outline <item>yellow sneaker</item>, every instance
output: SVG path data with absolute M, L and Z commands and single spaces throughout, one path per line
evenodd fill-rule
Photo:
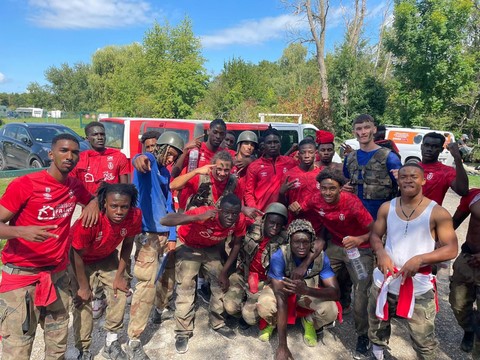
M 259 337 L 258 337 L 260 341 L 264 342 L 268 342 L 270 339 L 275 328 L 271 325 L 267 325 L 263 330 L 260 330 Z

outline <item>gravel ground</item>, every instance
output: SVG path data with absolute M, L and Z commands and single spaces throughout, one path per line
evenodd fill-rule
M 208 328 L 207 306 L 199 301 L 196 319 L 194 335 L 189 342 L 189 351 L 183 355 L 176 354 L 174 346 L 174 320 L 168 320 L 160 325 L 149 324 L 142 337 L 144 348 L 151 359 L 165 358 L 170 359 L 204 360 L 227 359 L 245 360 L 256 359 L 272 359 L 278 343 L 275 334 L 270 343 L 263 343 L 257 340 L 257 330 L 253 328 L 242 332 L 237 329 L 238 337 L 234 340 L 226 340 Z M 352 359 L 351 350 L 355 348 L 356 338 L 353 323 L 353 314 L 345 315 L 344 323 L 326 331 L 323 340 L 314 348 L 309 348 L 303 344 L 301 325 L 290 326 L 288 330 L 288 342 L 292 353 L 297 360 L 320 358 L 328 360 Z M 451 269 L 442 269 L 437 277 L 438 283 L 440 310 L 436 319 L 436 332 L 440 344 L 436 359 L 470 359 L 471 357 L 460 350 L 459 346 L 463 333 L 457 324 L 448 302 L 448 279 Z M 411 345 L 407 330 L 406 323 L 395 318 L 392 322 L 392 333 L 389 352 L 385 359 L 415 359 L 415 354 Z M 95 355 L 95 359 L 103 359 L 101 352 L 105 339 L 105 332 L 102 327 L 104 322 L 104 317 L 95 322 L 92 351 Z M 39 326 L 31 359 L 35 360 L 44 359 L 44 348 L 42 332 Z M 453 214 L 459 202 L 459 198 L 456 194 L 449 192 L 444 203 L 445 207 Z M 66 355 L 66 359 L 76 359 L 77 352 L 73 344 L 73 331 L 70 331 L 68 347 Z M 464 241 L 468 222 L 468 218 L 457 231 L 460 245 Z M 120 341 L 123 345 L 128 339 L 124 330 L 120 336 Z M 128 308 L 125 322 L 128 326 Z

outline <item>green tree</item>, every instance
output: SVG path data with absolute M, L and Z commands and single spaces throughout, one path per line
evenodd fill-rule
M 52 109 L 55 105 L 53 97 L 47 86 L 42 86 L 35 82 L 31 82 L 27 87 L 26 98 L 31 107 L 37 107 L 47 109 Z

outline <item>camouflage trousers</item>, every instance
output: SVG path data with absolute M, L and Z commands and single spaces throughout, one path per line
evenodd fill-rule
M 338 308 L 335 301 L 326 301 L 303 295 L 297 297 L 297 306 L 314 311 L 311 315 L 315 329 L 319 329 L 324 326 L 331 323 L 337 319 L 338 312 Z M 266 285 L 260 293 L 257 303 L 258 315 L 270 325 L 276 326 L 277 322 L 277 303 L 274 292 L 270 285 Z
M 264 288 L 264 282 L 260 280 L 258 287 L 258 292 L 254 293 L 250 292 L 247 283 L 245 282 L 243 274 L 236 272 L 229 277 L 230 285 L 228 290 L 224 296 L 224 307 L 226 312 L 230 315 L 237 316 L 241 313 L 241 315 L 247 324 L 254 325 L 258 322 L 259 318 L 257 307 L 257 301 L 262 289 Z
M 221 245 L 205 248 L 192 248 L 182 244 L 177 247 L 176 252 L 176 288 L 177 296 L 175 302 L 175 318 L 176 324 L 175 333 L 183 335 L 192 335 L 194 327 L 194 314 L 195 316 L 194 304 L 196 288 L 196 278 L 201 268 L 203 273 L 210 283 L 211 293 L 211 297 L 209 305 L 209 319 L 210 325 L 214 330 L 225 326 L 224 318 L 222 314 L 224 310 L 223 301 L 224 295 L 218 280 L 221 271 L 223 267 L 221 260 L 221 247 L 224 246 L 222 242 Z
M 359 281 L 355 272 L 345 252 L 344 248 L 335 244 L 330 241 L 325 252 L 330 260 L 331 267 L 336 274 L 340 274 L 346 270 L 353 284 L 354 295 L 353 304 L 353 308 L 355 328 L 357 336 L 363 335 L 367 335 L 368 331 L 368 315 L 367 311 L 368 305 L 368 298 L 369 290 L 372 284 L 372 276 L 374 264 L 374 257 L 371 249 L 359 249 L 360 255 L 360 259 L 364 266 L 369 276 L 366 279 Z M 341 283 L 339 287 L 343 287 Z
M 106 298 L 107 304 L 104 327 L 106 331 L 117 333 L 122 329 L 127 298 L 125 293 L 118 291 L 116 298 L 113 289 L 113 284 L 119 264 L 118 254 L 115 250 L 111 255 L 94 263 L 85 264 L 85 272 L 91 288 L 96 281 L 100 282 L 106 294 Z M 73 307 L 73 326 L 75 343 L 75 347 L 79 350 L 84 350 L 89 349 L 92 342 L 93 319 L 92 312 L 92 305 L 89 300 L 78 307 Z M 72 275 L 72 290 L 75 296 L 78 290 L 78 284 L 75 277 Z
M 130 320 L 128 328 L 128 336 L 132 339 L 138 339 L 146 327 L 154 302 L 158 309 L 164 309 L 167 305 L 173 294 L 175 275 L 175 257 L 173 253 L 169 256 L 165 271 L 161 278 L 155 285 L 156 276 L 159 268 L 159 259 L 167 250 L 167 240 L 160 241 L 158 233 L 147 233 L 146 238 L 138 235 L 135 240 L 136 247 L 135 262 L 133 273 L 137 280 L 132 300 L 130 311 Z
M 55 302 L 45 307 L 38 307 L 34 306 L 36 285 L 32 285 L 0 294 L 0 333 L 2 337 L 2 360 L 18 360 L 29 359 L 31 354 L 37 326 L 40 323 L 44 331 L 45 355 L 45 360 L 64 359 L 67 346 L 70 298 L 70 279 L 65 270 L 51 275 L 55 287 L 57 298 Z M 18 275 L 28 275 L 28 272 L 20 271 Z
M 476 303 L 478 308 L 480 308 L 480 268 L 471 267 L 468 263 L 468 261 L 471 255 L 463 252 L 457 257 L 453 265 L 453 275 L 451 279 L 449 300 L 454 314 L 458 323 L 464 331 L 475 332 L 475 321 L 473 308 L 473 304 Z
M 410 336 L 413 342 L 413 347 L 416 352 L 419 359 L 431 360 L 435 359 L 435 352 L 438 345 L 435 335 L 435 327 L 434 323 L 436 315 L 436 308 L 433 289 L 423 294 L 415 297 L 415 302 L 414 311 L 411 319 L 407 320 L 407 324 Z M 383 321 L 379 319 L 375 315 L 377 300 L 380 289 L 374 285 L 371 288 L 368 306 L 369 322 L 369 330 L 368 335 L 371 342 L 379 346 L 387 346 L 391 333 L 391 320 Z M 388 304 L 389 314 L 395 314 L 398 301 L 398 296 L 389 293 L 387 298 Z

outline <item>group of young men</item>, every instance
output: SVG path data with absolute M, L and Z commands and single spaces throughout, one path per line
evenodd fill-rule
M 105 147 L 105 130 L 101 123 L 92 122 L 84 129 L 93 149 L 80 154 L 77 140 L 66 134 L 53 139 L 49 169 L 13 180 L 0 200 L 0 237 L 8 240 L 2 253 L 3 271 L 0 287 L 0 314 L 3 358 L 29 359 L 38 323 L 44 327 L 46 359 L 61 359 L 65 355 L 70 303 L 73 303 L 75 345 L 79 351 L 78 359 L 91 359 L 93 317 L 92 300 L 105 298 L 107 305 L 105 319 L 106 339 L 102 354 L 109 359 L 149 359 L 139 339 L 153 311 L 152 321 L 156 323 L 175 317 L 176 351 L 185 354 L 194 329 L 195 299 L 200 277 L 207 279 L 211 293 L 209 301 L 209 324 L 216 333 L 228 339 L 235 339 L 236 331 L 225 324 L 225 315 L 236 317 L 240 329 L 258 325 L 260 341 L 269 341 L 276 328 L 279 339 L 276 360 L 293 358 L 287 343 L 287 325 L 301 318 L 306 346 L 316 346 L 318 337 L 350 308 L 351 292 L 357 343 L 351 354 L 355 360 L 368 357 L 371 349 L 375 359 L 383 359 L 390 335 L 390 313 L 407 319 L 413 347 L 420 359 L 435 359 L 436 344 L 434 324 L 437 297 L 433 265 L 456 258 L 458 243 L 451 216 L 441 205 L 449 187 L 464 197 L 454 218 L 456 227 L 472 213 L 467 239 L 454 266 L 450 298 L 454 313 L 465 332 L 461 347 L 465 351 L 473 351 L 476 327 L 472 305 L 476 298 L 476 268 L 480 266 L 475 235 L 480 223 L 478 204 L 480 189 L 470 191 L 457 144 L 449 144 L 457 168 L 446 167 L 437 161 L 446 138 L 433 132 L 423 138 L 421 162 L 402 165 L 398 154 L 382 141 L 375 142 L 376 126 L 371 115 L 359 115 L 352 124 L 361 149 L 348 153 L 343 165 L 331 162 L 335 151 L 333 134 L 319 129 L 316 138 L 307 138 L 298 143 L 298 151 L 290 156 L 280 155 L 281 134 L 269 127 L 260 139 L 251 131 L 242 132 L 236 141 L 222 120 L 212 120 L 205 143 L 199 137 L 187 143 L 175 132 L 147 132 L 141 137 L 146 151 L 133 157 L 133 184 L 128 184 L 129 162 L 120 152 Z M 127 298 L 132 296 L 127 344 L 123 348 L 117 338 L 122 327 Z M 86 205 L 80 217 L 70 230 L 70 222 L 76 203 Z M 135 243 L 133 272 L 129 261 Z M 136 279 L 134 291 L 129 284 L 132 276 Z M 174 309 L 169 308 L 175 291 Z

